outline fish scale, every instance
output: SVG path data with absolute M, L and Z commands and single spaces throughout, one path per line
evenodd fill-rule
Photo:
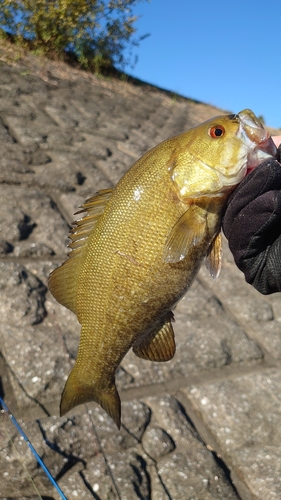
M 175 342 L 172 324 L 173 318 L 172 310 L 191 285 L 204 259 L 212 276 L 216 277 L 219 273 L 221 262 L 220 228 L 222 211 L 229 194 L 247 173 L 248 163 L 258 162 L 276 152 L 274 143 L 250 109 L 235 115 L 225 115 L 208 121 L 158 145 L 137 161 L 112 190 L 104 190 L 85 202 L 80 211 L 83 215 L 72 229 L 69 259 L 51 274 L 49 280 L 50 290 L 58 301 L 76 313 L 82 328 L 76 363 L 66 383 L 61 400 L 61 415 L 77 405 L 92 400 L 100 404 L 120 427 L 121 419 L 121 403 L 115 384 L 115 373 L 120 363 L 130 348 L 140 357 L 151 361 L 167 361 L 175 355 Z

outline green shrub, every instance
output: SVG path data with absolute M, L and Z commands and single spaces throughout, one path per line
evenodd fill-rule
M 104 66 L 129 63 L 124 58 L 124 49 L 128 46 L 136 46 L 143 37 L 136 39 L 132 38 L 136 31 L 134 24 L 137 18 L 132 13 L 133 6 L 141 0 L 27 0 L 0 0 L 0 26 L 7 33 L 12 34 L 13 41 L 39 53 L 43 53 L 49 57 L 54 58 L 66 59 L 66 56 L 75 57 L 83 67 L 98 71 Z

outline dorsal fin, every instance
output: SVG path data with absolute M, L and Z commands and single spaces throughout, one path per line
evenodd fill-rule
M 69 237 L 72 240 L 70 244 L 68 245 L 71 250 L 68 255 L 71 258 L 76 257 L 80 254 L 81 250 L 84 246 L 86 241 L 96 224 L 100 216 L 104 211 L 106 205 L 112 194 L 112 189 L 107 189 L 101 190 L 95 196 L 90 198 L 85 201 L 80 210 L 73 215 L 81 214 L 85 214 L 80 218 L 73 223 L 74 227 L 70 232 Z
M 98 192 L 97 195 L 86 200 L 79 211 L 74 214 L 85 214 L 73 223 L 73 228 L 70 232 L 69 238 L 71 239 L 71 243 L 68 245 L 71 250 L 68 255 L 69 258 L 59 267 L 52 272 L 49 277 L 49 289 L 57 301 L 75 313 L 76 313 L 76 287 L 81 255 L 89 236 L 92 232 L 100 216 L 104 211 L 106 205 L 112 194 L 112 189 L 106 189 Z

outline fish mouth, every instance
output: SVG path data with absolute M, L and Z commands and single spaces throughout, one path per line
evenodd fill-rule
M 260 144 L 266 141 L 270 136 L 268 132 L 264 128 L 262 123 L 250 109 L 246 109 L 238 113 L 238 116 L 245 132 L 249 139 L 253 142 Z
M 264 161 L 270 158 L 277 158 L 277 149 L 270 135 L 267 140 L 261 143 L 253 150 L 249 154 L 247 158 L 247 170 L 246 175 L 252 171 L 257 166 Z
M 246 109 L 238 113 L 242 128 L 248 140 L 250 140 L 252 144 L 257 144 L 253 149 L 252 147 L 247 157 L 247 168 L 246 175 L 251 172 L 254 168 L 265 160 L 277 156 L 277 149 L 269 133 L 265 129 L 262 123 L 251 110 Z

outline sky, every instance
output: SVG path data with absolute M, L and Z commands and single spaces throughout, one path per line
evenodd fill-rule
M 127 65 L 125 69 L 127 73 L 144 81 L 177 93 L 218 107 L 228 112 L 238 112 L 246 108 L 252 109 L 258 117 L 262 115 L 267 126 L 281 129 L 281 45 L 280 0 L 255 1 L 249 0 L 210 1 L 206 0 L 150 0 L 149 4 L 144 0 L 138 3 L 133 12 L 140 17 L 136 23 L 137 35 L 151 34 L 133 51 L 138 57 L 138 61 L 133 69 Z

